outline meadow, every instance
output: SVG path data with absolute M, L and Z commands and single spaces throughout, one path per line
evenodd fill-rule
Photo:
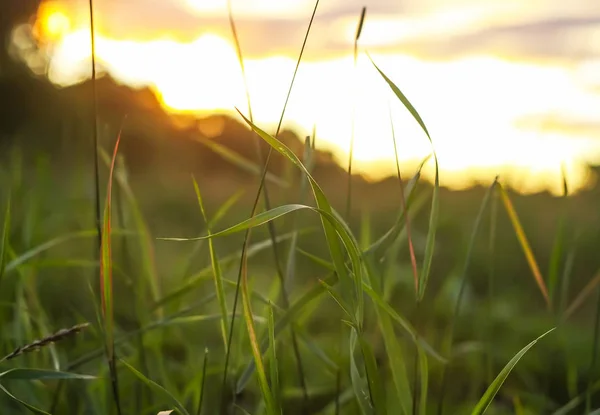
M 563 196 L 520 195 L 503 184 L 502 177 L 463 192 L 451 191 L 439 185 L 434 140 L 420 114 L 400 89 L 404 80 L 389 79 L 373 62 L 373 68 L 432 143 L 432 155 L 414 170 L 397 165 L 397 176 L 374 185 L 352 174 L 352 166 L 337 166 L 315 147 L 318 131 L 302 140 L 285 131 L 266 132 L 252 121 L 251 108 L 240 109 L 241 123 L 224 121 L 235 132 L 252 141 L 253 154 L 232 151 L 222 140 L 190 139 L 186 132 L 166 143 L 155 118 L 99 99 L 102 79 L 87 83 L 94 95 L 81 93 L 59 108 L 68 116 L 39 113 L 26 118 L 19 130 L 2 142 L 0 260 L 0 403 L 1 413 L 79 414 L 563 414 L 600 413 L 600 375 L 596 359 L 600 305 L 598 243 L 597 186 L 572 196 L 565 178 Z M 435 183 L 425 182 L 420 173 L 425 167 L 436 170 Z M 90 112 L 82 109 L 81 100 L 94 104 Z M 365 13 L 363 9 L 356 36 L 357 42 Z

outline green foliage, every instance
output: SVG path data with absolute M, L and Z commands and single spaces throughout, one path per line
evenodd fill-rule
M 222 189 L 196 174 L 186 193 L 159 189 L 153 179 L 127 176 L 124 163 L 117 164 L 118 137 L 111 157 L 100 149 L 108 170 L 100 262 L 93 242 L 99 231 L 89 230 L 93 217 L 91 200 L 73 201 L 46 192 L 41 181 L 51 175 L 38 161 L 25 163 L 23 170 L 1 167 L 3 217 L 0 238 L 0 345 L 6 358 L 0 361 L 0 407 L 2 413 L 77 414 L 114 414 L 121 406 L 123 413 L 212 414 L 223 408 L 249 414 L 356 414 L 505 413 L 549 413 L 567 415 L 598 406 L 599 383 L 586 351 L 594 345 L 588 310 L 590 299 L 600 283 L 600 273 L 576 277 L 582 265 L 574 255 L 599 242 L 582 231 L 578 240 L 571 237 L 576 219 L 565 207 L 571 196 L 565 189 L 552 238 L 525 231 L 534 228 L 523 200 L 495 182 L 490 188 L 461 196 L 441 188 L 435 150 L 404 183 L 398 159 L 398 193 L 385 196 L 396 204 L 389 210 L 362 200 L 359 221 L 350 211 L 343 218 L 337 210 L 351 204 L 319 175 L 320 154 L 314 147 L 316 133 L 298 146 L 260 128 L 254 120 L 239 113 L 247 128 L 285 164 L 296 169 L 298 181 L 289 180 L 216 142 L 202 139 L 202 144 L 236 168 L 262 177 L 259 186 L 275 184 L 277 205 L 258 209 L 259 191 L 250 216 L 244 213 L 250 202 L 243 197 L 247 189 Z M 376 66 L 377 73 L 434 145 L 423 119 L 399 87 Z M 491 231 L 482 225 L 491 198 L 500 197 L 508 216 L 495 217 Z M 557 333 L 529 351 L 547 332 L 513 355 L 523 342 L 556 325 Z M 431 157 L 436 169 L 433 185 L 421 181 L 421 170 Z M 68 329 L 55 332 L 54 327 L 73 327 L 74 321 L 87 320 L 85 332 L 72 338 Z M 278 248 L 287 253 L 282 281 L 277 257 Z M 64 180 L 65 192 L 78 192 L 77 179 Z M 542 298 L 559 311 L 551 314 L 535 301 Z M 363 8 L 355 40 L 355 55 L 366 12 Z M 470 197 L 461 207 L 453 207 L 454 197 Z M 266 235 L 265 229 L 275 224 L 283 231 Z M 236 293 L 241 292 L 242 310 L 235 309 Z M 538 263 L 549 264 L 545 281 Z M 201 236 L 188 237 L 197 228 L 205 229 Z M 343 176 L 351 190 L 354 175 Z M 22 185 L 31 174 L 36 185 Z M 356 185 L 352 201 L 362 195 Z M 487 281 L 486 266 L 494 270 Z M 111 209 L 120 211 L 114 222 Z M 495 378 L 494 367 L 504 367 Z M 534 274 L 535 286 L 525 275 Z M 488 250 L 481 241 L 491 240 Z M 240 315 L 244 324 L 234 324 Z M 241 65 L 241 48 L 236 40 Z

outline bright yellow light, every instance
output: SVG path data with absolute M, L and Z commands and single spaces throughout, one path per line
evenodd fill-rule
M 71 20 L 58 4 L 51 2 L 43 2 L 38 11 L 38 15 L 35 27 L 35 33 L 38 38 L 43 41 L 58 41 L 71 31 Z
M 455 188 L 463 188 L 476 181 L 490 182 L 497 173 L 508 183 L 523 191 L 560 190 L 561 163 L 568 166 L 570 188 L 577 189 L 587 184 L 583 163 L 600 161 L 600 144 L 590 133 L 537 129 L 523 124 L 522 119 L 540 114 L 591 117 L 600 105 L 600 96 L 578 84 L 572 68 L 557 65 L 525 64 L 490 56 L 473 56 L 446 62 L 431 62 L 400 54 L 372 55 L 379 67 L 400 86 L 424 119 L 432 136 L 440 164 L 441 184 Z M 431 146 L 416 122 L 391 93 L 368 59 L 362 54 L 355 69 L 350 52 L 347 57 L 328 60 L 301 62 L 284 121 L 303 135 L 309 133 L 316 124 L 320 147 L 334 152 L 336 159 L 345 165 L 352 134 L 352 116 L 354 120 L 355 145 L 354 150 L 356 171 L 377 178 L 395 172 L 390 120 L 390 108 L 398 144 L 398 156 L 403 165 L 409 165 L 431 153 Z M 129 41 L 113 39 L 98 32 L 96 39 L 97 61 L 119 81 L 135 86 L 147 85 L 155 90 L 166 110 L 173 112 L 222 113 L 237 116 L 236 107 L 245 112 L 247 108 L 244 86 L 235 50 L 230 41 L 212 34 L 205 34 L 188 43 L 172 40 Z M 268 58 L 244 60 L 254 119 L 262 127 L 269 129 L 277 124 L 295 66 L 294 57 L 273 56 Z M 57 18 L 48 19 L 49 13 L 43 21 L 48 33 L 62 33 L 56 45 L 49 71 L 51 80 L 60 84 L 74 83 L 89 76 L 90 43 L 87 30 L 71 30 Z M 206 7 L 223 5 L 220 0 L 201 2 Z M 268 4 L 268 0 L 255 0 L 256 4 Z M 424 174 L 430 177 L 433 171 L 430 167 Z

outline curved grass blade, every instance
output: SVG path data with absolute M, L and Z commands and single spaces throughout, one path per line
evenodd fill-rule
M 32 412 L 36 414 L 47 415 L 51 415 L 51 414 L 38 408 L 37 408 L 18 398 L 8 391 L 4 386 L 0 384 L 0 390 L 4 392 L 7 396 L 16 402 L 22 405 L 28 409 Z
M 225 350 L 227 347 L 228 320 L 227 317 L 228 313 L 223 284 L 222 270 L 217 256 L 212 238 L 209 238 L 208 240 L 211 263 L 213 271 L 213 276 L 218 302 L 222 317 L 221 324 L 221 329 Z M 200 190 L 196 180 L 193 176 L 192 180 L 201 212 L 207 227 L 208 236 L 210 237 L 212 233 L 211 228 L 204 206 Z
M 13 368 L 1 373 L 0 374 L 0 380 L 56 380 L 60 379 L 81 380 L 93 380 L 98 378 L 96 376 L 80 374 L 65 372 L 41 369 L 17 368 Z
M 111 165 L 109 171 L 109 177 L 104 212 L 101 241 L 100 283 L 102 314 L 105 344 L 114 397 L 117 408 L 117 412 L 121 414 L 118 386 L 118 382 L 115 358 L 114 333 L 113 289 L 112 274 L 112 252 L 111 233 L 112 229 L 111 220 L 112 196 L 112 189 L 115 166 L 121 135 L 119 131 L 115 145 Z
M 536 282 L 540 290 L 549 309 L 552 308 L 547 288 L 534 256 L 528 241 L 513 205 L 506 191 L 503 186 L 499 184 L 498 186 L 503 203 L 511 221 L 517 237 L 524 253 Z
M 425 133 L 431 145 L 435 164 L 435 176 L 433 193 L 428 232 L 422 270 L 417 284 L 416 291 L 417 299 L 419 302 L 423 299 L 431 268 L 435 245 L 435 239 L 438 221 L 439 207 L 439 168 L 437 155 L 433 146 L 433 142 L 429 132 L 423 120 L 417 111 L 407 98 L 401 91 L 378 67 L 369 56 L 369 58 L 379 73 L 384 79 L 397 97 L 421 127 Z
M 5 272 L 11 271 L 33 258 L 50 249 L 63 243 L 73 240 L 82 238 L 97 237 L 98 232 L 95 230 L 78 231 L 54 238 L 31 249 L 16 257 L 6 264 Z
M 428 373 L 429 375 L 427 356 L 423 351 L 422 347 L 418 346 L 417 350 L 419 362 L 420 388 L 419 413 L 421 415 L 426 415 L 427 413 L 428 384 Z
M 558 277 L 560 270 L 561 263 L 563 258 L 566 226 L 566 207 L 568 200 L 568 185 L 563 164 L 561 168 L 563 187 L 563 192 L 561 204 L 561 214 L 558 223 L 549 266 L 548 275 L 548 288 L 550 300 L 554 306 L 555 305 L 556 299 L 556 289 L 558 282 Z
M 351 133 L 348 159 L 347 182 L 346 214 L 346 218 L 349 219 L 351 214 L 352 194 L 352 168 L 354 151 L 355 137 L 355 118 L 356 104 L 354 98 L 352 104 L 351 127 Z M 360 16 L 354 41 L 353 56 L 354 54 L 354 71 L 357 72 L 358 47 L 358 43 L 362 30 L 366 13 L 366 7 L 363 7 Z
M 394 320 L 404 329 L 409 336 L 410 340 L 414 342 L 418 346 L 423 347 L 426 352 L 441 363 L 447 363 L 447 359 L 443 357 L 438 353 L 420 336 L 417 333 L 410 323 L 393 309 L 378 293 L 373 290 L 373 288 L 364 283 L 363 285 L 363 289 L 376 304 L 380 307 Z
M 406 208 L 402 208 L 398 215 L 398 217 L 392 228 L 383 235 L 366 250 L 364 254 L 370 254 L 378 258 L 384 257 L 384 255 L 393 244 L 403 230 L 406 219 L 406 212 L 414 208 L 415 213 L 421 209 L 424 203 L 429 196 L 421 197 L 416 200 L 416 186 L 420 177 L 422 168 L 429 157 L 422 161 L 416 173 L 407 184 L 404 190 Z
M 353 327 L 352 327 L 349 344 L 350 348 L 350 369 L 351 381 L 354 394 L 362 414 L 365 415 L 369 415 L 374 414 L 374 409 L 368 391 L 368 382 L 364 381 L 358 369 L 354 353 L 358 339 L 357 330 Z
M 168 400 L 170 404 L 174 406 L 182 415 L 191 415 L 182 404 L 168 391 L 160 385 L 151 380 L 145 376 L 140 372 L 123 360 L 119 358 L 119 361 L 135 375 L 139 379 L 144 383 L 154 392 L 162 396 Z
M 552 328 L 531 342 L 517 353 L 506 365 L 488 388 L 473 410 L 471 415 L 479 415 L 485 413 L 497 393 L 510 373 L 519 361 L 531 347 L 533 347 L 538 341 L 551 332 L 556 328 Z
M 273 399 L 275 407 L 278 413 L 282 413 L 281 406 L 280 387 L 279 382 L 278 363 L 276 349 L 275 327 L 273 309 L 272 304 L 269 304 L 268 311 L 268 333 L 270 349 L 269 357 L 268 361 L 269 361 L 271 384 Z
M 317 207 L 325 214 L 321 216 L 321 220 L 331 257 L 339 277 L 342 289 L 342 297 L 356 308 L 359 322 L 361 326 L 364 304 L 361 287 L 362 277 L 362 268 L 360 251 L 357 244 L 352 235 L 348 230 L 343 221 L 338 219 L 321 188 L 307 169 L 293 152 L 280 141 L 259 128 L 247 118 L 238 110 L 245 122 L 264 140 L 274 149 L 303 171 L 310 183 Z M 345 256 L 338 236 L 343 240 L 350 255 L 353 268 L 353 279 L 345 265 Z M 326 216 L 330 216 L 335 220 L 331 221 L 326 220 Z M 351 282 L 355 282 L 352 290 Z M 338 233 L 341 228 L 342 232 Z
M 268 415 L 273 415 L 277 414 L 275 406 L 275 402 L 268 382 L 260 348 L 257 338 L 248 290 L 247 271 L 247 263 L 244 261 L 242 271 L 242 284 L 241 288 L 242 292 L 242 300 L 244 319 L 245 320 L 251 347 L 257 371 L 259 382 L 259 384 Z
M 573 411 L 580 405 L 585 402 L 586 396 L 588 392 L 593 393 L 597 393 L 600 389 L 600 381 L 596 381 L 589 390 L 587 390 L 579 395 L 575 397 L 568 402 L 563 406 L 558 409 L 551 414 L 554 415 L 566 415 L 573 414 Z
M 334 290 L 332 286 L 321 280 L 319 280 L 320 283 L 330 295 L 352 322 L 354 318 L 351 308 L 341 296 Z
M 286 97 L 279 120 L 275 135 L 279 134 L 292 90 L 304 52 L 305 48 L 319 4 L 320 0 L 316 0 L 315 5 L 308 26 L 298 58 Z M 254 201 L 250 217 L 255 216 L 262 191 L 265 190 L 265 203 L 269 208 L 269 200 L 266 192 L 265 181 L 272 153 L 272 149 L 270 146 L 263 167 L 257 192 Z M 242 278 L 243 270 L 247 261 L 246 252 L 250 239 L 250 229 L 245 234 L 242 250 L 233 307 L 235 317 L 235 311 L 237 307 L 240 287 Z M 280 268 L 276 246 L 274 242 L 276 238 L 274 226 L 268 226 L 272 244 L 276 267 L 281 281 L 281 285 L 282 293 L 286 296 L 285 286 Z M 223 372 L 223 384 L 222 389 L 224 389 L 226 384 L 230 354 L 228 345 L 228 352 L 225 357 L 225 362 Z M 231 344 L 233 337 L 234 320 L 232 319 L 228 341 Z M 228 15 L 233 28 L 234 28 L 230 1 L 228 4 Z M 236 33 L 234 33 L 234 39 L 237 45 L 238 57 L 241 57 L 241 51 Z M 300 367 L 302 364 L 297 354 L 297 362 Z M 221 411 L 224 410 L 225 400 L 221 401 L 222 406 Z M 292 338 L 295 345 L 295 337 L 292 332 Z M 247 95 L 249 98 L 249 93 L 247 89 Z M 257 148 L 259 148 L 258 141 L 257 142 Z
M 398 408 L 399 413 L 406 415 L 412 415 L 413 399 L 403 352 L 402 347 L 397 337 L 392 323 L 390 310 L 386 309 L 386 304 L 382 298 L 370 287 L 364 288 L 376 305 L 377 322 L 383 336 L 383 340 L 389 363 L 395 394 L 393 402 L 394 407 Z M 372 283 L 378 281 L 374 270 L 373 259 L 369 258 L 366 262 L 368 274 Z M 400 321 L 412 330 L 412 326 L 405 320 L 400 317 Z M 416 338 L 411 332 L 411 338 Z
M 580 307 L 596 288 L 600 282 L 600 270 L 585 286 L 569 306 L 563 315 L 563 321 L 564 321 L 571 317 L 576 310 Z
M 201 387 L 199 393 L 199 400 L 197 410 L 197 415 L 201 415 L 202 410 L 203 406 L 203 402 L 205 393 L 205 387 L 207 371 L 208 358 L 208 354 L 209 352 L 208 348 L 205 348 L 204 355 L 202 371 L 202 376 Z
M 275 337 L 295 319 L 307 305 L 322 295 L 325 291 L 322 284 L 316 284 L 304 294 L 284 312 L 275 325 L 274 329 Z M 255 364 L 252 360 L 245 369 L 240 377 L 236 386 L 236 393 L 240 393 L 246 386 L 255 369 Z M 322 281 L 330 286 L 337 281 L 337 276 L 334 274 Z M 261 353 L 264 354 L 267 352 L 269 344 L 266 338 L 261 343 Z
M 384 387 L 381 381 L 372 347 L 362 334 L 358 339 L 360 344 L 364 360 L 367 376 L 370 396 L 376 414 L 381 415 L 387 414 L 387 405 L 386 403 Z
M 151 234 L 150 230 L 143 216 L 141 209 L 131 188 L 123 169 L 121 173 L 117 170 L 115 176 L 116 181 L 125 194 L 131 208 L 134 222 L 140 234 L 139 243 L 143 260 L 140 262 L 143 268 L 150 286 L 151 293 L 155 302 L 161 297 L 160 286 Z M 108 154 L 104 150 L 100 149 L 102 157 L 109 168 L 110 168 L 112 161 Z M 162 318 L 161 311 L 163 310 L 158 310 L 158 316 Z
M 160 307 L 189 293 L 191 289 L 203 282 L 206 278 L 212 274 L 212 265 L 211 265 L 202 269 L 191 276 L 183 283 L 183 285 L 166 295 L 155 304 L 156 307 Z M 272 242 L 270 238 L 264 240 L 251 245 L 249 247 L 246 253 L 248 259 L 271 247 Z M 239 251 L 220 259 L 219 264 L 223 267 L 231 265 L 238 261 L 241 255 L 241 251 Z M 288 233 L 277 237 L 276 242 L 279 243 L 287 240 L 291 238 L 293 233 Z M 303 230 L 299 233 L 304 233 L 309 232 L 309 230 Z
M 273 208 L 268 211 L 260 213 L 233 226 L 224 230 L 204 236 L 189 238 L 157 238 L 166 241 L 195 241 L 225 236 L 260 226 L 287 214 L 302 209 L 313 209 L 312 207 L 298 204 L 289 204 Z
M 191 137 L 196 141 L 201 143 L 222 157 L 227 161 L 243 170 L 256 175 L 261 175 L 261 168 L 256 164 L 250 161 L 239 154 L 213 140 L 200 138 L 201 137 Z M 286 188 L 290 185 L 280 178 L 271 173 L 267 172 L 265 176 L 265 180 L 282 188 Z
M 445 352 L 449 355 L 451 354 L 454 341 L 456 323 L 462 302 L 462 298 L 465 290 L 468 273 L 477 236 L 483 217 L 484 213 L 498 183 L 498 177 L 496 177 L 492 184 L 488 189 L 485 194 L 476 217 L 470 237 L 460 278 L 460 284 L 459 291 L 450 320 L 450 325 L 448 330 L 447 345 L 447 349 Z M 446 366 L 441 369 L 441 391 L 439 395 L 439 411 L 443 410 L 446 388 L 450 366 Z
M 404 193 L 404 188 L 399 159 L 398 154 L 397 142 L 395 132 L 391 111 L 391 107 L 389 107 L 389 114 L 392 137 L 393 145 L 394 149 L 395 161 L 399 186 L 401 205 L 402 210 L 405 214 L 405 225 L 407 236 L 408 245 L 415 287 L 416 291 L 418 287 L 418 272 L 415 252 L 412 237 L 410 222 L 410 218 L 408 214 L 407 203 Z M 380 284 L 381 292 L 385 292 L 384 285 L 383 272 Z M 420 174 L 423 164 L 419 167 L 418 171 Z
M 2 282 L 3 278 L 6 271 L 6 262 L 8 257 L 7 253 L 8 249 L 8 244 L 10 232 L 11 204 L 11 196 L 9 193 L 5 212 L 3 224 L 2 233 L 0 241 L 2 245 L 0 249 L 0 285 Z

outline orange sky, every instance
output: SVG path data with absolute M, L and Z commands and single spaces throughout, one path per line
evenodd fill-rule
M 414 0 L 403 2 L 380 0 L 322 0 L 286 114 L 286 124 L 305 134 L 316 124 L 320 146 L 333 150 L 340 161 L 346 163 L 354 114 L 356 169 L 376 178 L 394 172 L 389 112 L 391 106 L 401 162 L 409 163 L 422 158 L 431 152 L 427 138 L 391 93 L 364 53 L 367 49 L 377 64 L 405 93 L 420 112 L 431 133 L 439 159 L 442 184 L 460 189 L 476 181 L 490 182 L 496 174 L 522 191 L 559 190 L 561 164 L 565 165 L 572 188 L 586 185 L 584 162 L 600 163 L 600 13 L 592 0 L 574 0 L 567 6 L 557 0 Z M 151 85 L 169 111 L 219 112 L 235 115 L 235 106 L 246 112 L 244 86 L 228 26 L 225 0 L 182 0 L 160 3 L 147 0 L 120 1 L 96 1 L 97 61 L 119 81 L 134 86 Z M 263 127 L 273 127 L 279 118 L 314 2 L 304 0 L 232 0 L 241 40 L 255 120 Z M 49 2 L 40 12 L 36 30 L 48 43 L 49 77 L 59 85 L 75 84 L 90 75 L 90 42 L 86 1 Z M 367 5 L 367 18 L 361 39 L 360 56 L 356 69 L 352 60 L 352 42 L 362 5 Z

